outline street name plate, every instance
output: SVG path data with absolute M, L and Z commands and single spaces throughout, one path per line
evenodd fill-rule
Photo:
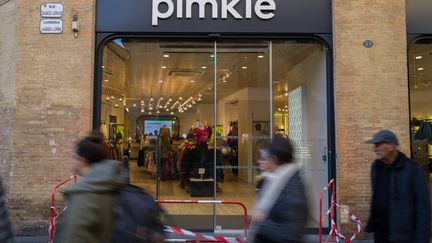
M 63 32 L 63 20 L 61 19 L 50 18 L 48 19 L 41 19 L 40 24 L 40 33 L 45 34 L 59 34 Z
M 60 2 L 54 2 L 50 3 L 48 2 L 44 2 L 46 3 L 41 3 L 40 10 L 41 17 L 46 18 L 59 18 L 63 17 L 64 13 L 64 4 Z

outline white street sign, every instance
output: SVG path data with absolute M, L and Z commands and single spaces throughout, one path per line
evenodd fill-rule
M 57 34 L 62 33 L 63 29 L 63 19 L 49 18 L 47 19 L 41 19 L 40 24 L 40 33 L 45 34 Z
M 63 17 L 64 13 L 64 4 L 59 2 L 52 2 L 54 3 L 44 2 L 46 3 L 41 3 L 40 11 L 41 17 L 54 18 L 58 18 Z

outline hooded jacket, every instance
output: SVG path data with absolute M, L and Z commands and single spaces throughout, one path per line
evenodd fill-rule
M 123 185 L 127 183 L 127 175 L 120 162 L 111 160 L 105 160 L 94 164 L 82 180 L 64 192 L 67 200 L 67 207 L 61 220 L 60 224 L 57 228 L 54 242 L 59 243 L 96 243 L 109 242 L 114 218 L 113 213 L 113 208 L 115 205 L 119 188 Z

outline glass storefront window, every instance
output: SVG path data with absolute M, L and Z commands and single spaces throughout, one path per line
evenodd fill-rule
M 414 44 L 410 49 L 409 54 L 409 78 L 410 100 L 411 122 L 411 150 L 413 159 L 418 162 L 428 175 L 430 171 L 430 166 L 432 159 L 432 133 L 431 129 L 432 125 L 432 79 L 432 39 L 421 39 Z
M 111 40 L 104 48 L 102 70 L 101 129 L 116 151 L 113 155 L 119 160 L 123 154 L 130 158 L 129 165 L 131 183 L 143 187 L 159 199 L 238 200 L 252 210 L 262 176 L 256 165 L 259 150 L 268 145 L 272 137 L 277 135 L 290 137 L 295 145 L 298 165 L 301 169 L 310 200 L 310 227 L 318 227 L 318 198 L 320 189 L 328 183 L 327 132 L 327 75 L 326 50 L 322 44 L 316 41 L 223 40 L 217 41 L 182 40 L 172 41 L 129 38 Z M 164 204 L 171 225 L 192 229 L 239 229 L 243 227 L 242 208 L 231 205 L 202 204 L 198 205 Z M 123 145 L 118 145 L 123 140 Z

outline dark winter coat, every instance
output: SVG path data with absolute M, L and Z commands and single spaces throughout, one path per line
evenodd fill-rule
M 8 214 L 7 207 L 5 203 L 5 197 L 4 197 L 2 185 L 0 179 L 0 242 L 5 243 L 11 243 L 14 241 L 13 238 L 11 227 Z
M 406 157 L 403 153 L 399 152 L 397 159 L 392 165 L 386 165 L 380 161 L 375 161 L 372 166 L 371 172 L 372 186 L 372 192 L 371 213 L 366 230 L 368 232 L 375 232 L 375 234 L 386 234 L 389 241 L 399 242 L 422 243 L 428 243 L 430 238 L 431 228 L 431 209 L 428 184 L 424 173 L 416 162 Z M 384 214 L 388 216 L 386 221 L 376 216 L 384 213 L 379 211 L 377 190 L 379 187 L 380 180 L 383 176 L 388 178 L 388 187 L 381 189 L 381 192 L 387 193 L 387 210 Z M 385 224 L 388 232 L 380 232 L 380 228 L 384 228 L 382 224 Z
M 112 234 L 113 216 L 113 208 L 116 202 L 118 189 L 127 182 L 127 176 L 120 161 L 106 160 L 94 164 L 91 169 L 84 178 L 65 192 L 68 207 L 65 211 L 60 224 L 56 229 L 55 239 L 54 242 L 59 243 L 82 243 L 86 242 L 97 243 L 108 242 Z
M 254 243 L 286 243 L 301 242 L 303 237 L 307 219 L 307 205 L 306 196 L 303 183 L 302 182 L 298 170 L 287 183 L 269 213 L 267 218 L 256 225 L 256 235 Z

